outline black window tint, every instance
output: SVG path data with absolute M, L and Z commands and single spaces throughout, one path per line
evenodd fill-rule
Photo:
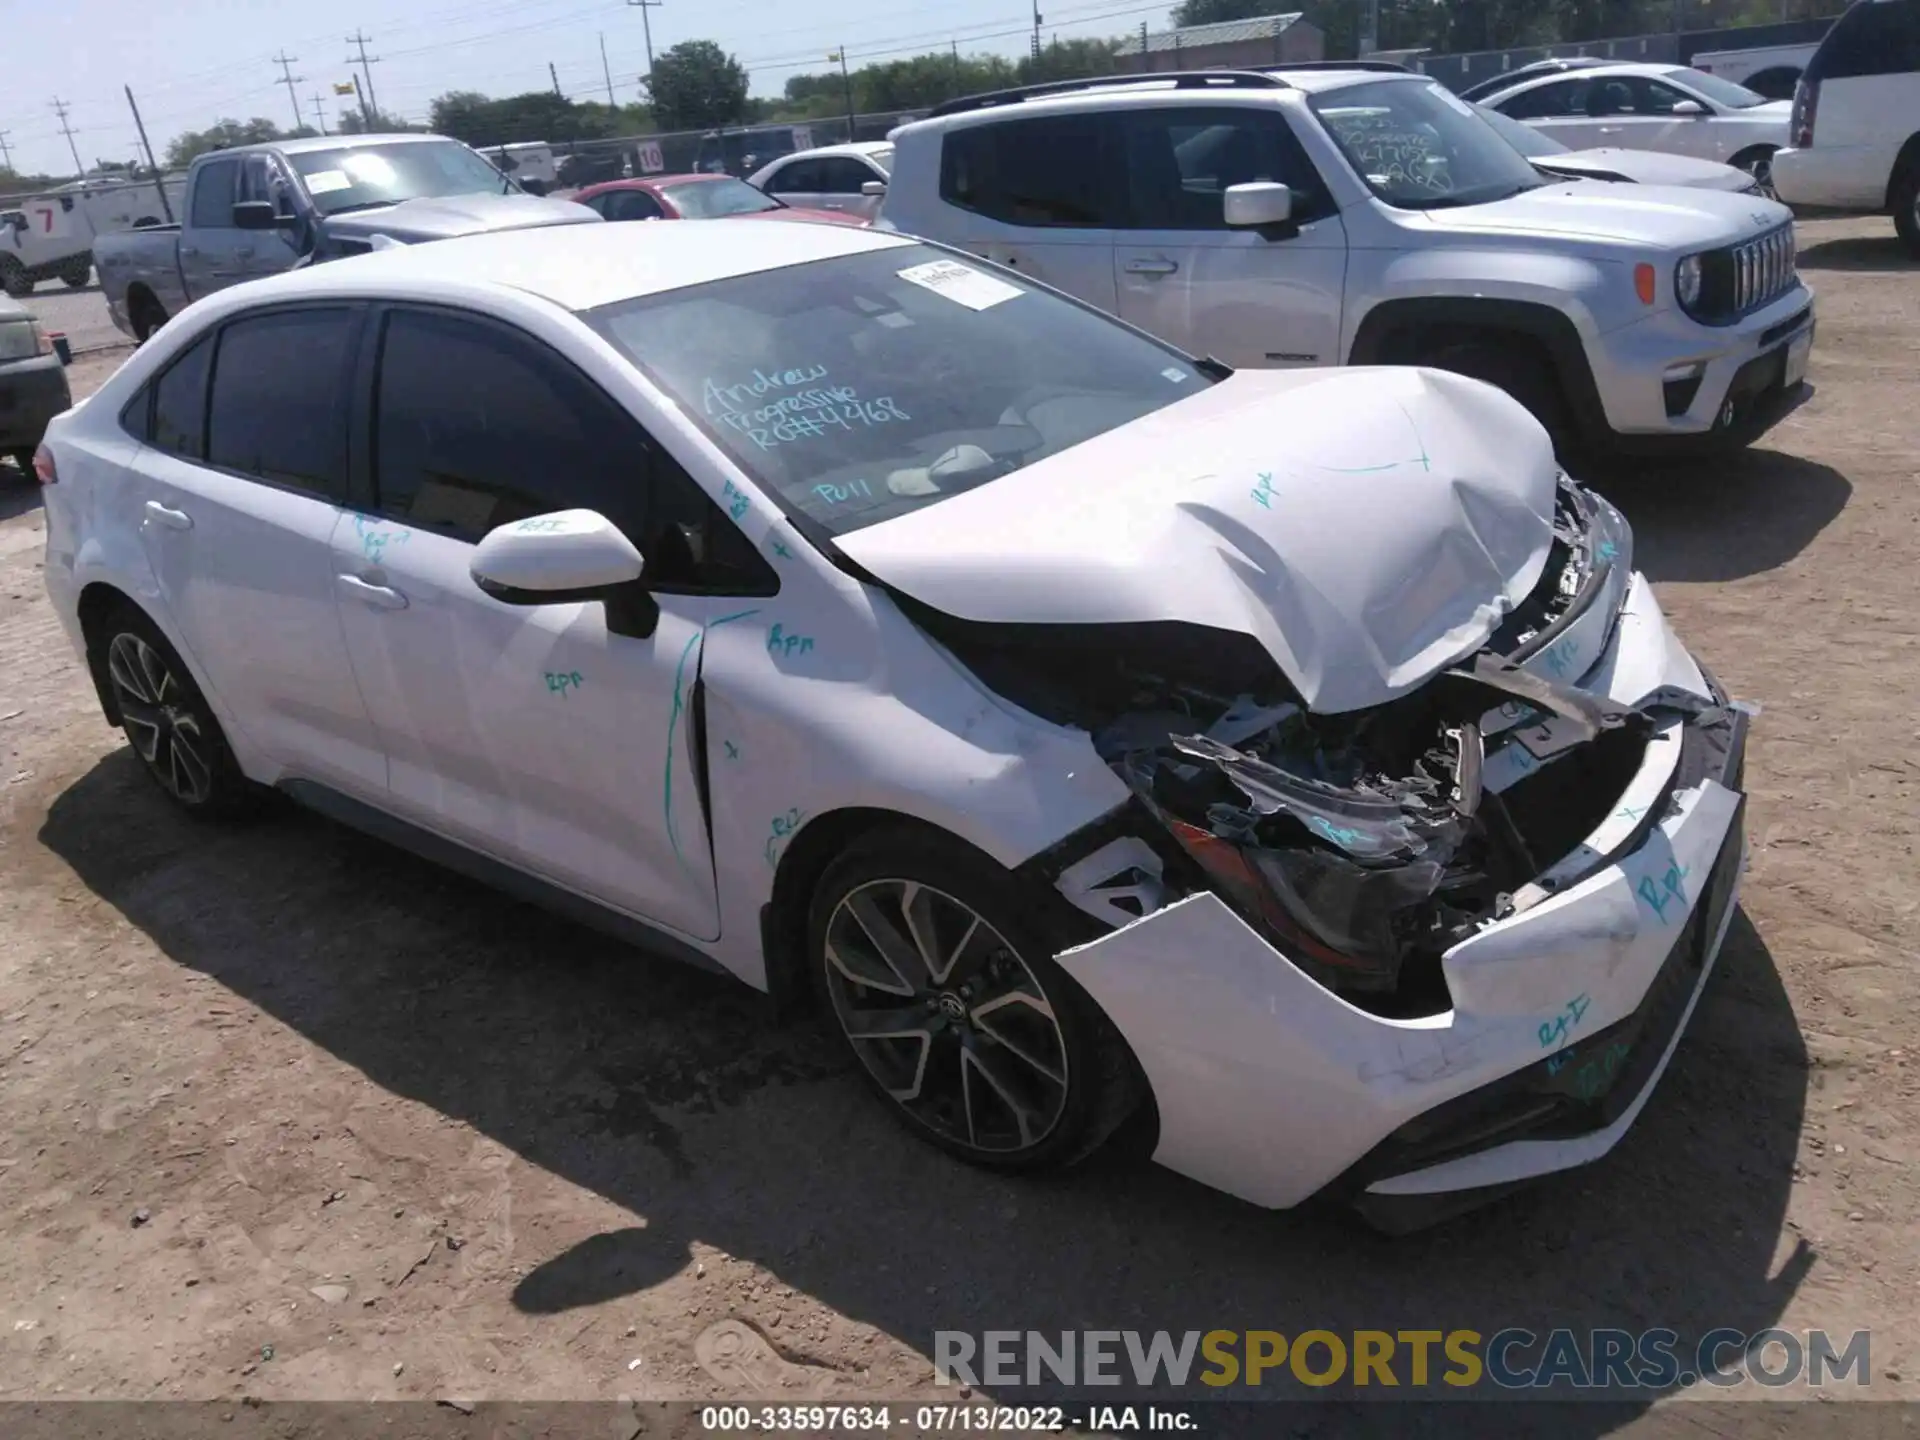
M 819 189 L 825 193 L 842 194 L 858 194 L 867 181 L 876 178 L 871 170 L 860 161 L 844 157 L 826 157 L 818 162 L 821 178 Z
M 240 166 L 237 159 L 211 161 L 204 165 L 194 184 L 189 224 L 197 228 L 232 228 L 232 207 L 234 203 Z
M 1298 193 L 1296 218 L 1311 219 L 1323 193 L 1319 178 L 1280 116 L 1246 109 L 1199 110 L 1189 107 L 1175 110 L 1136 112 L 1127 118 L 1126 163 L 1131 225 L 1141 229 L 1224 229 L 1224 191 L 1231 185 L 1263 181 L 1287 184 Z
M 626 191 L 620 193 L 609 208 L 608 219 L 624 221 L 662 218 L 665 212 L 652 195 L 642 191 Z
M 1118 186 L 1113 182 L 1112 119 L 1091 114 L 1006 121 L 953 130 L 943 137 L 941 195 L 951 203 L 1011 224 L 1034 226 L 1109 227 L 1119 223 Z
M 782 167 L 773 177 L 766 189 L 784 193 L 817 193 L 824 189 L 821 167 L 818 162 L 811 160 L 798 160 Z
M 1558 82 L 1527 91 L 1507 99 L 1498 99 L 1491 103 L 1501 112 L 1517 119 L 1557 117 L 1586 114 L 1590 84 L 1585 78 Z
M 1644 77 L 1631 77 L 1630 84 L 1632 100 L 1630 113 L 1649 116 L 1671 115 L 1676 105 L 1684 101 L 1691 101 L 1697 105 L 1702 104 L 1691 96 L 1667 84 Z
M 222 330 L 215 365 L 208 422 L 207 455 L 210 464 L 334 498 L 344 497 L 347 447 L 346 378 L 351 363 L 356 314 L 346 307 L 278 311 L 236 320 Z
M 1920 5 L 1910 0 L 1863 0 L 1848 10 L 1829 32 L 1807 69 L 1807 78 L 1820 80 L 1867 77 L 1920 70 Z
M 198 460 L 204 458 L 207 406 L 207 385 L 214 349 L 213 337 L 206 337 L 191 346 L 162 373 L 153 386 L 151 445 L 180 457 Z
M 559 509 L 588 508 L 605 515 L 633 539 L 645 558 L 650 588 L 755 588 L 772 573 L 738 531 L 642 429 L 595 386 L 532 342 L 497 327 L 432 312 L 397 310 L 387 320 L 377 383 L 374 442 L 377 490 L 383 512 L 475 542 L 498 525 Z

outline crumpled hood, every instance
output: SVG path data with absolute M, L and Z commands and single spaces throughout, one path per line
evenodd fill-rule
M 1483 644 L 1504 616 L 1537 582 L 1548 554 L 1558 471 L 1547 434 L 1519 404 L 1487 385 L 1443 372 L 1396 367 L 1240 372 L 1209 390 L 1000 479 L 837 540 L 842 552 L 884 583 L 941 612 L 976 622 L 1086 624 L 1177 621 L 1249 634 L 1269 652 L 1311 709 L 1334 713 L 1376 705 L 1408 691 Z
M 1653 253 L 1690 253 L 1744 241 L 1793 218 L 1785 206 L 1761 197 L 1651 184 L 1603 187 L 1577 181 L 1549 184 L 1499 202 L 1423 212 L 1435 231 L 1448 232 L 1558 235 L 1590 242 L 1596 239 L 1631 244 Z
M 1648 150 L 1602 147 L 1536 157 L 1535 164 L 1555 172 L 1619 176 L 1639 184 L 1684 187 L 1732 193 L 1742 193 L 1754 184 L 1752 175 L 1736 167 L 1688 156 Z
M 362 236 L 385 235 L 411 244 L 472 234 L 568 223 L 603 222 L 603 218 L 591 208 L 568 201 L 528 195 L 475 193 L 466 195 L 412 199 L 378 209 L 351 212 L 323 221 L 329 233 Z

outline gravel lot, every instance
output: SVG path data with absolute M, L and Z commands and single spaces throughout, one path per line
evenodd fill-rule
M 109 317 L 105 298 L 96 281 L 81 291 L 69 290 L 57 280 L 40 282 L 32 296 L 20 302 L 49 330 L 65 332 L 76 354 L 127 345 L 127 338 L 114 327 Z
M 807 1029 L 772 1027 L 749 991 L 629 950 L 296 811 L 236 831 L 199 827 L 174 815 L 100 716 L 39 584 L 42 521 L 30 486 L 0 488 L 0 1397 L 712 1397 L 817 1390 L 838 1398 L 926 1393 L 935 1329 L 1498 1328 L 1873 1329 L 1873 1397 L 1920 1398 L 1920 1205 L 1915 1204 L 1920 661 L 1915 618 L 1920 452 L 1915 382 L 1920 280 L 1882 220 L 1803 225 L 1803 266 L 1821 295 L 1814 398 L 1754 452 L 1699 469 L 1637 475 L 1608 485 L 1637 527 L 1638 557 L 1685 637 L 1736 693 L 1764 703 L 1750 754 L 1752 869 L 1721 965 L 1671 1071 L 1634 1131 L 1610 1160 L 1431 1233 L 1387 1241 L 1335 1215 L 1262 1213 L 1153 1168 L 1116 1162 L 1061 1183 L 1008 1182 L 958 1166 L 911 1139 L 863 1094 L 835 1048 Z M 746 1322 L 765 1371 L 748 1384 L 702 1364 L 696 1341 L 728 1319 Z M 1568 1405 L 1555 1434 L 1604 1433 L 1624 1416 Z M 1679 1432 L 1678 1404 L 1623 1418 L 1634 1433 Z M 76 365 L 76 389 L 97 385 L 117 356 Z M 1294 1434 L 1343 1434 L 1342 1410 L 1299 1426 Z M 36 303 L 54 325 L 56 308 L 100 303 L 50 292 Z

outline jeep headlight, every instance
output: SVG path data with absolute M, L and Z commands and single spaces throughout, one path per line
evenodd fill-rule
M 1683 309 L 1693 314 L 1701 296 L 1703 281 L 1703 267 L 1701 257 L 1696 254 L 1681 259 L 1675 267 L 1674 280 L 1676 298 Z

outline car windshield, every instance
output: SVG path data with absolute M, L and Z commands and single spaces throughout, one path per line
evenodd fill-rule
M 1729 108 L 1744 109 L 1768 103 L 1767 98 L 1743 86 L 1715 75 L 1688 68 L 1667 72 L 1672 79 L 1687 86 L 1717 104 Z
M 584 317 L 651 378 L 764 489 L 829 534 L 844 534 L 924 507 L 1005 476 L 1204 389 L 1208 378 L 1180 353 L 1060 296 L 924 245 L 889 245 L 882 249 L 745 275 L 599 308 Z
M 729 178 L 683 182 L 660 187 L 660 192 L 680 216 L 689 219 L 721 218 L 783 208 L 782 203 L 743 181 Z
M 1337 88 L 1314 95 L 1309 102 L 1350 163 L 1380 199 L 1396 208 L 1427 209 L 1472 205 L 1504 199 L 1546 183 L 1535 168 L 1461 99 L 1436 84 L 1394 81 Z
M 890 176 L 894 161 L 894 149 L 889 146 L 884 148 L 868 152 L 867 158 Z
M 1485 105 L 1475 105 L 1473 110 L 1505 140 L 1524 156 L 1532 158 L 1568 153 L 1569 147 L 1563 145 L 1529 126 Z
M 499 169 L 463 144 L 452 140 L 421 140 L 297 152 L 287 157 L 301 176 L 317 210 L 327 215 L 414 199 L 504 191 L 510 184 Z

